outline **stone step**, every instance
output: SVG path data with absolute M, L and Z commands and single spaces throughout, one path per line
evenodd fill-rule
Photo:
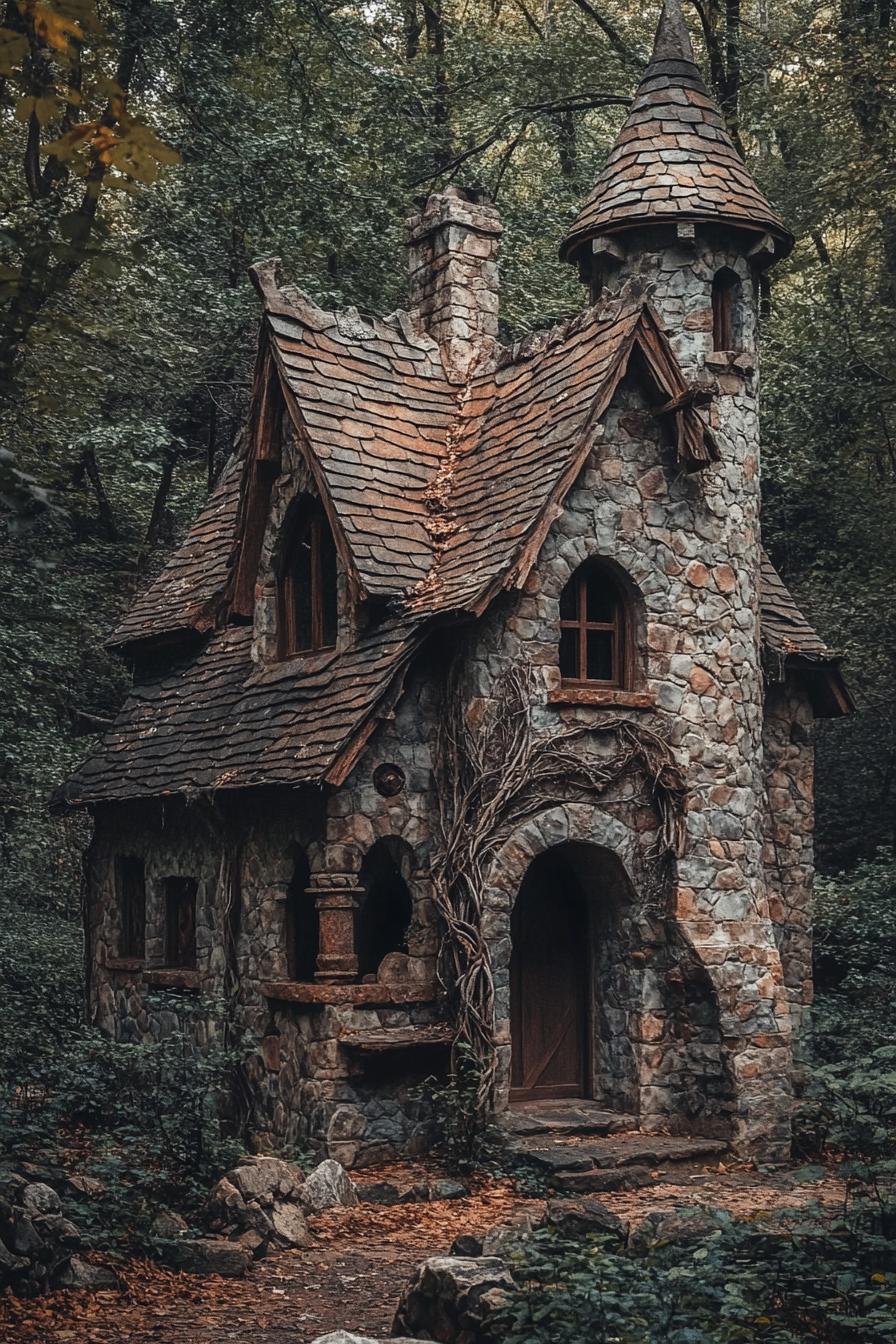
M 502 1128 L 509 1134 L 520 1137 L 577 1135 L 604 1136 L 637 1129 L 637 1119 L 633 1116 L 604 1109 L 592 1102 L 580 1100 L 559 1101 L 518 1103 L 502 1118 Z
M 653 1135 L 631 1132 L 602 1139 L 561 1136 L 550 1138 L 543 1136 L 526 1136 L 518 1139 L 513 1146 L 516 1155 L 528 1164 L 555 1175 L 604 1171 L 629 1167 L 651 1168 L 665 1165 L 718 1157 L 728 1150 L 724 1140 L 706 1138 Z

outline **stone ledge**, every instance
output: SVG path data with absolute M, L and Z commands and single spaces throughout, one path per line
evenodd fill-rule
M 548 702 L 552 704 L 571 705 L 588 705 L 647 710 L 656 708 L 656 699 L 652 692 L 638 692 L 619 689 L 568 685 L 549 692 Z
M 448 1024 L 425 1025 L 391 1028 L 372 1028 L 342 1032 L 339 1037 L 339 1044 L 347 1049 L 365 1053 L 378 1053 L 416 1048 L 451 1045 L 454 1033 Z
M 147 985 L 161 988 L 184 989 L 195 989 L 200 987 L 202 982 L 202 974 L 199 970 L 184 968 L 158 968 L 145 970 L 143 974 L 144 981 Z
M 320 983 L 282 981 L 261 983 L 261 991 L 265 998 L 276 1001 L 300 1004 L 309 1008 L 344 1005 L 377 1006 L 398 1006 L 407 1004 L 430 1003 L 435 1000 L 435 986 L 431 983 L 415 985 Z
M 115 972 L 142 972 L 144 968 L 144 959 L 137 957 L 107 957 L 105 964 L 105 969 Z

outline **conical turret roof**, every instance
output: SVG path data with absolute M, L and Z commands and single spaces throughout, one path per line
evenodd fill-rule
M 707 90 L 696 62 L 679 0 L 665 0 L 651 60 L 638 88 L 628 116 L 599 179 L 562 244 L 561 256 L 569 259 L 584 241 L 600 234 L 617 232 L 637 225 L 667 221 L 721 222 L 731 226 L 771 233 L 779 242 L 779 256 L 789 251 L 793 241 L 782 220 L 762 194 L 728 136 L 721 111 Z

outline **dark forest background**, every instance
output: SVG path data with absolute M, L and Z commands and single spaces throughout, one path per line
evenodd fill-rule
M 553 323 L 583 306 L 584 294 L 556 247 L 607 154 L 648 55 L 660 5 L 617 0 L 0 0 L 0 1154 L 81 1165 L 100 1193 L 74 1207 L 94 1249 L 159 1250 L 156 1215 L 170 1206 L 200 1219 L 204 1196 L 243 1138 L 219 1107 L 245 1054 L 241 1041 L 196 1060 L 187 1029 L 145 1047 L 110 1042 L 84 1025 L 79 930 L 80 862 L 89 820 L 49 815 L 46 801 L 122 701 L 129 673 L 102 644 L 130 597 L 163 563 L 217 477 L 245 413 L 258 313 L 246 266 L 269 255 L 320 303 L 389 312 L 407 293 L 402 221 L 415 199 L 448 181 L 487 187 L 503 213 L 502 314 L 505 336 Z M 774 270 L 762 335 L 764 534 L 773 558 L 818 630 L 841 654 L 858 713 L 818 727 L 817 1036 L 806 1105 L 795 1120 L 798 1152 L 858 1156 L 848 1225 L 813 1227 L 785 1269 L 726 1239 L 698 1283 L 708 1339 L 759 1338 L 718 1327 L 720 1293 L 737 1297 L 730 1320 L 752 1312 L 772 1283 L 794 1331 L 762 1338 L 846 1342 L 895 1337 L 896 1003 L 892 992 L 896 741 L 896 19 L 887 0 L 682 0 L 704 70 L 751 169 L 798 237 L 792 257 Z M 577 1260 L 543 1269 L 563 1321 L 520 1325 L 526 1342 L 568 1337 L 580 1308 L 593 1336 L 591 1280 Z M 656 1320 L 685 1281 L 676 1273 L 658 1281 Z M 620 1319 L 628 1319 L 632 1265 L 620 1262 Z
M 605 97 L 632 95 L 658 15 L 629 0 L 199 0 L 7 0 L 0 45 L 0 505 L 2 509 L 0 677 L 0 847 L 6 888 L 24 903 L 74 913 L 84 821 L 48 819 L 45 799 L 120 702 L 128 673 L 103 651 L 103 638 L 122 608 L 183 532 L 221 466 L 243 415 L 258 311 L 245 269 L 255 258 L 280 254 L 286 273 L 322 303 L 388 311 L 406 295 L 401 220 L 415 197 L 448 180 L 486 185 L 503 211 L 502 313 L 506 334 L 551 323 L 582 306 L 583 293 L 555 248 L 608 151 L 625 110 Z M 819 859 L 828 871 L 848 867 L 892 838 L 896 776 L 896 527 L 896 168 L 894 164 L 894 20 L 888 0 L 784 1 L 684 0 L 703 67 L 755 175 L 798 235 L 794 256 L 775 272 L 763 336 L 765 536 L 772 555 L 820 631 L 842 653 L 859 712 L 850 722 L 821 725 L 819 749 Z

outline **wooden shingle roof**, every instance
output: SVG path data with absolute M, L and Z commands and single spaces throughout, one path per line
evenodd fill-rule
M 568 258 L 593 237 L 648 223 L 686 221 L 719 223 L 774 235 L 777 255 L 785 255 L 794 243 L 782 220 L 759 189 L 727 133 L 721 111 L 703 83 L 678 0 L 665 0 L 651 60 L 639 85 L 630 110 L 602 172 L 562 244 L 561 256 Z
M 303 448 L 350 546 L 364 595 L 378 599 L 376 614 L 349 646 L 329 654 L 262 666 L 252 660 L 250 626 L 228 624 L 227 596 L 240 549 L 237 527 L 241 482 L 250 479 L 252 436 L 247 435 L 185 541 L 117 629 L 114 640 L 138 658 L 158 647 L 173 649 L 160 669 L 141 673 L 111 731 L 57 795 L 58 806 L 79 806 L 107 800 L 280 783 L 340 783 L 382 716 L 391 712 L 410 661 L 436 622 L 482 613 L 502 587 L 520 587 L 592 446 L 602 418 L 637 346 L 656 376 L 658 400 L 678 395 L 686 385 L 656 318 L 638 292 L 633 291 L 502 353 L 460 388 L 450 387 L 429 343 L 417 335 L 405 314 L 367 323 L 354 314 L 324 314 L 297 294 L 277 292 L 268 303 L 267 329 L 286 402 Z M 770 646 L 790 657 L 798 651 L 822 664 L 832 659 L 769 567 L 763 569 L 763 631 Z M 709 457 L 717 450 L 698 410 L 688 409 L 691 446 L 704 433 Z

